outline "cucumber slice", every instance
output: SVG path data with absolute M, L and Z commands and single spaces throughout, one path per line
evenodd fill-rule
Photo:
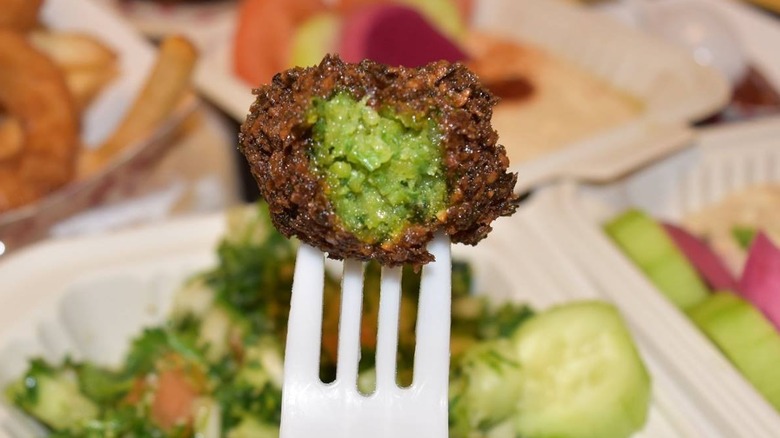
M 503 422 L 514 415 L 523 378 L 521 366 L 513 357 L 514 348 L 509 339 L 501 338 L 481 343 L 468 351 L 463 358 L 459 360 L 451 384 L 451 393 L 453 397 L 450 404 L 450 437 L 470 437 L 474 430 L 488 430 Z
M 6 388 L 6 397 L 23 410 L 55 430 L 71 429 L 73 431 L 79 431 L 88 422 L 97 418 L 99 413 L 99 407 L 80 392 L 75 376 L 70 370 L 57 370 L 41 367 L 34 362 L 30 369 L 26 374 Z
M 780 335 L 762 313 L 745 300 L 731 293 L 725 292 L 715 294 L 689 311 L 689 315 L 694 322 L 724 353 L 735 366 L 776 409 L 780 412 Z
M 517 435 L 528 438 L 623 438 L 642 428 L 646 420 L 650 401 L 650 377 L 620 316 L 614 307 L 605 303 L 588 301 L 553 308 L 532 318 L 520 327 L 514 338 L 517 356 L 523 375 L 520 391 L 516 428 Z
M 622 250 L 638 267 L 658 289 L 666 295 L 675 305 L 684 310 L 701 302 L 709 295 L 709 291 L 691 263 L 686 258 L 660 224 L 642 211 L 631 209 L 618 216 L 605 225 L 605 231 Z

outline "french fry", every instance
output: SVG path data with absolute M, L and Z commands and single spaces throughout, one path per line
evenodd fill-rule
M 155 65 L 147 78 L 144 86 L 131 107 L 117 128 L 101 146 L 93 150 L 86 150 L 81 153 L 79 165 L 79 177 L 87 177 L 100 169 L 113 157 L 129 146 L 146 136 L 172 113 L 178 103 L 190 86 L 190 80 L 197 58 L 196 48 L 186 39 L 179 36 L 173 36 L 165 39 L 161 45 Z
M 83 111 L 99 93 L 118 74 L 117 63 L 117 55 L 112 49 L 93 36 L 81 33 L 44 31 L 34 31 L 28 36 L 33 45 L 45 53 L 64 71 L 68 87 L 79 110 Z
M 35 31 L 30 34 L 30 39 L 36 47 L 46 53 L 61 67 L 66 70 L 92 70 L 111 67 L 115 65 L 117 58 L 116 53 L 104 43 L 94 37 L 83 33 L 65 32 Z
M 107 68 L 70 70 L 65 70 L 66 82 L 76 104 L 80 111 L 84 111 L 105 86 L 109 84 L 116 76 L 117 70 L 112 67 Z

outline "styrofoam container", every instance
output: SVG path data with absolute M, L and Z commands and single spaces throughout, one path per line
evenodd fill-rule
M 521 42 L 530 42 L 576 65 L 618 89 L 640 99 L 645 109 L 635 118 L 527 162 L 513 164 L 513 169 L 519 172 L 517 189 L 521 191 L 561 176 L 575 177 L 589 181 L 609 180 L 685 146 L 691 140 L 688 123 L 713 113 L 726 104 L 730 95 L 729 85 L 716 71 L 698 65 L 687 52 L 572 3 L 561 0 L 476 0 L 474 28 L 498 33 Z M 232 58 L 232 31 L 225 35 L 223 44 L 206 52 L 196 74 L 196 83 L 201 92 L 239 121 L 244 121 L 254 97 L 251 93 L 252 84 L 247 84 L 234 74 Z M 511 145 L 513 138 L 500 136 L 500 143 Z M 605 159 L 617 156 L 621 159 Z
M 727 436 L 750 437 L 777 437 L 780 430 L 780 416 L 699 330 L 650 283 L 634 264 L 624 256 L 603 231 L 603 222 L 629 207 L 638 207 L 661 219 L 677 221 L 687 214 L 739 190 L 758 183 L 780 183 L 780 117 L 727 126 L 703 130 L 694 147 L 618 181 L 603 185 L 564 183 L 544 191 L 540 196 L 549 206 L 548 219 L 539 231 L 553 237 L 551 245 L 566 249 L 567 257 L 598 286 L 604 296 L 616 304 L 633 324 L 640 339 L 670 369 L 674 379 L 685 384 L 689 396 L 695 398 L 711 419 L 719 419 L 732 426 Z
M 168 311 L 173 293 L 186 277 L 216 262 L 214 248 L 225 229 L 222 214 L 178 220 L 112 234 L 46 242 L 20 251 L 0 263 L 0 277 L 3 289 L 0 293 L 0 386 L 22 372 L 29 357 L 40 354 L 53 361 L 67 354 L 105 364 L 117 363 L 125 353 L 129 340 L 145 326 L 161 322 Z M 567 252 L 545 229 L 550 219 L 551 197 L 541 196 L 524 205 L 515 216 L 498 220 L 488 238 L 476 247 L 454 246 L 454 257 L 469 261 L 473 265 L 476 292 L 489 294 L 497 300 L 519 300 L 539 309 L 574 300 L 603 299 L 606 294 L 568 256 Z M 647 425 L 636 437 L 734 437 L 738 427 L 731 424 L 731 418 L 714 416 L 675 374 L 666 359 L 644 338 L 630 317 L 628 323 L 651 375 L 653 400 Z M 36 429 L 16 411 L 0 403 L 0 434 L 16 437 L 29 436 Z

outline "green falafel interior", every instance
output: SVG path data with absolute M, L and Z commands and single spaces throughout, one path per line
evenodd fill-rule
M 274 226 L 286 237 L 295 237 L 336 259 L 376 260 L 384 266 L 423 265 L 435 259 L 426 247 L 438 231 L 446 234 L 453 243 L 476 244 L 488 235 L 495 219 L 515 213 L 518 199 L 513 190 L 518 175 L 508 171 L 509 160 L 491 124 L 492 110 L 497 100 L 463 64 L 440 61 L 414 68 L 388 66 L 368 60 L 357 63 L 345 63 L 336 55 L 327 55 L 318 66 L 291 69 L 278 73 L 272 82 L 252 91 L 257 97 L 240 129 L 239 148 L 246 157 L 262 198 L 268 202 Z
M 388 109 L 377 110 L 367 105 L 367 97 L 357 101 L 345 92 L 340 92 L 328 99 L 314 98 L 307 120 L 313 124 L 311 159 L 312 170 L 321 177 L 325 192 L 345 228 L 367 243 L 379 243 L 395 239 L 410 224 L 427 224 L 446 210 L 447 186 L 442 167 L 441 136 L 432 118 L 410 114 L 397 114 Z

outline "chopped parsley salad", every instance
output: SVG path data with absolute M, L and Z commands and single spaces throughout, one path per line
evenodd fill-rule
M 145 329 L 134 338 L 121 366 L 112 368 L 66 358 L 60 364 L 32 358 L 26 371 L 3 389 L 6 401 L 43 425 L 53 437 L 277 437 L 280 419 L 284 344 L 297 245 L 273 230 L 265 204 L 230 211 L 227 232 L 217 247 L 217 265 L 190 277 L 175 294 L 172 309 L 164 324 Z M 453 262 L 450 409 L 450 437 L 570 437 L 617 438 L 629 436 L 644 425 L 649 407 L 650 378 L 619 313 L 609 304 L 588 301 L 572 303 L 537 312 L 522 303 L 494 303 L 486 296 L 472 294 L 472 271 L 468 262 Z M 374 386 L 373 362 L 376 336 L 380 267 L 370 262 L 366 267 L 358 389 L 369 394 Z M 398 384 L 405 387 L 411 383 L 419 274 L 405 268 L 399 329 Z M 339 279 L 327 274 L 320 375 L 325 383 L 335 378 L 339 305 Z

